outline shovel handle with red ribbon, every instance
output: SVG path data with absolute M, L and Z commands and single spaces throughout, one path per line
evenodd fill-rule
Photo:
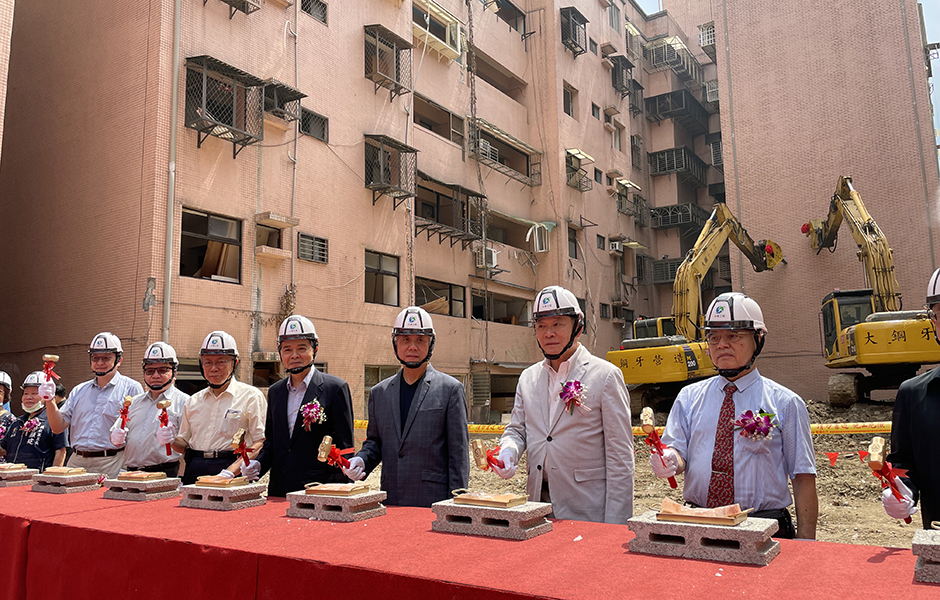
M 121 429 L 126 429 L 129 415 L 129 408 L 132 402 L 132 396 L 125 396 L 122 407 L 119 412 L 121 420 Z
M 318 449 L 318 455 L 317 457 L 320 462 L 326 462 L 328 465 L 340 468 L 349 468 L 350 464 L 348 459 L 344 455 L 355 452 L 355 448 L 350 448 L 343 450 L 338 449 L 333 445 L 331 436 L 326 435 L 323 439 Z
M 650 447 L 652 452 L 658 454 L 665 468 L 664 452 L 666 447 L 662 442 L 655 428 L 653 413 L 651 407 L 645 407 L 641 412 L 640 420 L 642 429 L 646 434 L 645 443 Z M 677 483 L 674 476 L 667 479 L 672 490 L 677 488 Z
M 232 444 L 232 448 L 237 456 L 241 457 L 245 466 L 248 466 L 250 462 L 248 448 L 245 439 L 246 436 L 244 428 L 240 428 L 233 437 Z
M 160 414 L 158 416 L 159 422 L 161 427 L 169 427 L 169 418 L 167 409 L 170 405 L 170 401 L 166 400 L 162 400 L 156 403 L 156 407 L 161 410 Z M 165 444 L 166 456 L 172 456 L 172 449 L 171 444 Z
M 904 496 L 900 491 L 897 484 L 897 478 L 907 474 L 907 470 L 894 468 L 891 463 L 884 460 L 884 438 L 876 435 L 869 446 L 868 463 L 874 474 L 880 481 L 883 489 L 890 488 L 893 496 L 899 501 L 904 501 Z M 904 519 L 905 523 L 911 523 L 913 519 L 909 516 Z
M 478 468 L 484 471 L 490 470 L 491 467 L 504 468 L 503 462 L 497 458 L 501 448 L 497 445 L 494 449 L 488 449 L 482 440 L 476 439 L 471 441 L 471 447 L 475 462 Z
M 42 369 L 46 376 L 46 381 L 51 381 L 51 378 L 60 379 L 60 376 L 53 371 L 56 364 L 59 359 L 59 355 L 45 354 L 43 357 L 44 364 Z

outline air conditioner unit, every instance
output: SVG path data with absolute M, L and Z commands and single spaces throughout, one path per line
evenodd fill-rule
M 482 248 L 475 251 L 475 258 L 476 268 L 481 269 L 493 269 L 497 268 L 497 259 L 498 251 L 491 248 Z
M 623 253 L 623 245 L 622 241 L 609 241 L 609 251 L 612 253 L 616 252 L 617 253 Z

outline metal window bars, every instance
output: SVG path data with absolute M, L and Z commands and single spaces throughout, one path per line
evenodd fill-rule
M 375 83 L 375 93 L 381 87 L 389 90 L 391 102 L 396 96 L 411 93 L 412 65 L 412 51 L 413 45 L 384 27 L 378 24 L 365 26 L 365 77 Z
M 233 159 L 246 146 L 263 140 L 264 81 L 212 57 L 204 55 L 186 59 L 186 93 L 185 126 L 197 130 L 197 148 L 211 135 L 233 143 Z
M 416 194 L 416 158 L 417 150 L 385 135 L 365 135 L 365 187 L 373 191 L 373 206 L 381 195 L 385 195 L 393 199 L 393 211 L 399 205 Z
M 643 93 L 644 88 L 638 81 L 634 79 L 631 84 L 632 88 L 630 95 L 629 106 L 629 110 L 632 116 L 636 116 L 643 113 L 644 100 Z
M 613 62 L 613 67 L 611 71 L 612 85 L 615 90 L 620 93 L 622 99 L 631 93 L 633 87 L 632 70 L 634 67 L 633 63 L 624 56 L 620 55 L 616 55 L 606 57 Z
M 300 100 L 308 96 L 304 93 L 275 79 L 269 79 L 265 81 L 264 94 L 264 111 L 287 121 L 293 121 L 301 118 Z
M 643 52 L 650 65 L 650 72 L 656 72 L 671 68 L 683 83 L 692 89 L 700 89 L 703 84 L 703 70 L 701 64 L 696 60 L 688 49 L 678 37 L 674 36 L 653 41 L 645 45 Z
M 437 180 L 419 171 L 418 178 L 435 183 L 450 190 L 452 205 L 452 227 L 433 219 L 415 216 L 415 238 L 422 232 L 426 232 L 428 241 L 436 234 L 438 238 L 438 243 L 442 244 L 445 239 L 449 239 L 451 248 L 460 241 L 463 251 L 475 240 L 482 239 L 482 205 L 485 198 L 482 194 L 456 184 L 448 184 Z
M 681 147 L 647 153 L 651 176 L 677 174 L 683 183 L 688 183 L 694 187 L 702 187 L 707 185 L 706 175 L 707 169 L 706 163 L 686 147 Z
M 224 3 L 229 6 L 229 17 L 231 21 L 236 11 L 241 12 L 247 15 L 252 13 L 262 8 L 260 0 L 220 0 Z M 203 0 L 204 7 L 207 2 L 207 0 Z
M 694 231 L 700 231 L 704 226 L 710 215 L 708 211 L 694 203 L 683 203 L 668 206 L 654 207 L 651 210 L 652 229 L 664 229 L 674 227 L 678 227 Z
M 592 190 L 594 181 L 587 173 L 585 169 L 581 168 L 576 169 L 571 166 L 568 166 L 567 171 L 567 185 L 583 193 L 584 192 Z
M 634 217 L 636 226 L 647 227 L 650 225 L 650 210 L 645 199 L 637 194 L 628 194 L 625 189 L 621 187 L 617 195 L 617 209 L 622 215 Z
M 538 150 L 483 119 L 478 117 L 474 120 L 469 114 L 466 120 L 468 127 L 469 152 L 479 163 L 484 164 L 510 178 L 532 187 L 541 185 L 541 154 Z M 501 161 L 497 147 L 483 137 L 484 134 L 498 140 L 526 157 L 527 167 L 527 174 L 519 171 L 504 163 L 505 157 Z
M 589 21 L 575 7 L 564 7 L 560 9 L 561 33 L 562 41 L 563 45 L 571 51 L 574 58 L 587 52 L 588 44 L 586 32 L 586 25 Z
M 298 259 L 327 264 L 328 262 L 328 240 L 303 233 L 298 233 Z
M 680 89 L 670 92 L 651 97 L 645 98 L 646 112 L 646 118 L 653 123 L 667 119 L 673 119 L 694 136 L 708 133 L 708 123 L 709 113 L 702 105 L 688 90 Z
M 301 10 L 326 25 L 328 21 L 328 7 L 326 3 L 321 0 L 301 0 Z
M 300 131 L 304 134 L 328 143 L 329 141 L 329 119 L 324 116 L 307 109 L 301 108 L 301 114 Z

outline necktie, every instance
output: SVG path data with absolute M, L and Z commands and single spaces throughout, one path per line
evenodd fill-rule
M 719 415 L 716 431 L 715 444 L 712 459 L 712 472 L 708 490 L 707 508 L 730 505 L 734 502 L 734 462 L 733 458 L 734 408 L 733 393 L 738 390 L 732 382 L 724 387 L 725 395 Z

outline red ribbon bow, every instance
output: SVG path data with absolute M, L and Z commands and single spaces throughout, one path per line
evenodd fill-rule
M 46 381 L 50 381 L 51 378 L 60 379 L 60 376 L 53 371 L 53 369 L 56 363 L 52 361 L 45 361 L 43 367 L 43 371 L 46 375 Z
M 245 465 L 248 466 L 250 462 L 248 455 L 248 450 L 246 444 L 243 439 L 235 451 L 236 455 L 241 457 Z
M 166 408 L 164 408 L 159 415 L 159 422 L 162 427 L 167 427 L 169 424 L 169 418 L 168 413 Z M 166 444 L 166 452 L 167 456 L 172 456 L 172 451 L 171 444 Z
M 487 461 L 487 471 L 492 467 L 503 469 L 504 467 L 504 462 L 498 459 L 498 454 L 501 448 L 497 445 L 494 449 L 487 449 L 486 453 Z
M 331 466 L 345 468 L 349 468 L 350 464 L 348 460 L 343 455 L 351 453 L 355 451 L 355 448 L 350 448 L 341 451 L 337 449 L 335 445 L 332 445 L 326 462 Z
M 873 470 L 874 475 L 881 481 L 882 489 L 890 488 L 893 495 L 899 502 L 905 500 L 897 485 L 897 477 L 906 476 L 908 470 L 894 468 L 889 462 L 885 461 L 880 470 Z M 912 523 L 911 517 L 907 517 L 903 520 L 907 523 Z
M 664 466 L 666 466 L 664 458 L 664 451 L 666 447 L 661 441 L 658 434 L 655 429 L 647 435 L 644 441 L 650 447 L 652 452 L 654 452 L 660 456 L 660 459 Z M 677 483 L 674 477 L 669 477 L 668 481 L 672 489 L 677 489 Z
M 122 407 L 119 411 L 121 422 L 121 428 L 124 429 L 126 428 L 129 414 L 129 405 Z

